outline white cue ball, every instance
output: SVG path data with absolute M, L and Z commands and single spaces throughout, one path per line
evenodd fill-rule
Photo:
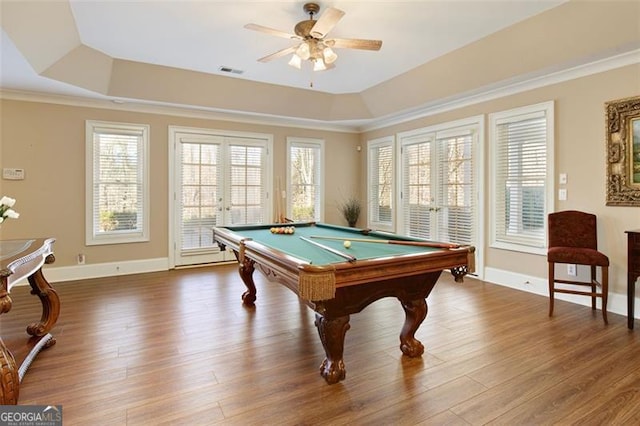
M 351 247 L 351 242 L 349 240 L 345 240 L 343 244 L 346 249 L 347 247 L 347 249 Z

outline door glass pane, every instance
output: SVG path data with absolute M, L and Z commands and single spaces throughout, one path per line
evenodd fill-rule
M 230 199 L 228 223 L 233 224 L 255 224 L 264 223 L 265 201 L 265 189 L 263 184 L 265 148 L 260 146 L 231 144 L 229 148 L 230 167 L 229 174 L 229 187 Z
M 218 200 L 217 174 L 220 166 L 217 164 L 219 145 L 194 142 L 181 142 L 182 160 L 181 168 L 182 172 L 181 180 L 182 184 L 181 209 L 181 216 L 180 221 L 181 225 L 180 246 L 181 251 L 208 248 L 213 248 L 213 242 L 211 236 L 211 229 L 217 224 Z
M 440 240 L 463 244 L 472 244 L 474 235 L 473 216 L 475 204 L 473 190 L 472 135 L 439 139 L 437 143 L 438 149 L 438 159 L 439 185 L 437 209 L 438 236 Z
M 403 197 L 405 233 L 411 236 L 426 238 L 431 238 L 432 233 L 431 226 L 432 193 L 431 170 L 431 149 L 432 144 L 428 142 L 406 145 L 404 149 L 405 154 L 403 160 L 404 180 L 404 188 L 403 193 L 408 195 Z

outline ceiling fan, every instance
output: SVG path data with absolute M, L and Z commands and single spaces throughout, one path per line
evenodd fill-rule
M 333 68 L 337 55 L 332 48 L 346 48 L 377 51 L 381 49 L 382 41 L 377 40 L 326 38 L 327 34 L 332 30 L 345 13 L 337 8 L 328 7 L 318 19 L 314 21 L 314 17 L 320 10 L 318 3 L 306 3 L 303 7 L 303 11 L 309 15 L 309 19 L 297 23 L 294 29 L 295 34 L 292 34 L 256 24 L 247 24 L 244 28 L 290 39 L 301 40 L 298 44 L 281 50 L 259 59 L 260 62 L 267 62 L 287 55 L 291 53 L 294 54 L 288 64 L 300 70 L 303 60 L 309 60 L 313 62 L 313 71 L 320 71 Z

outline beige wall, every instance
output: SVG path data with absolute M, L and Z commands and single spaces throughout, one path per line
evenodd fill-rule
M 9 100 L 1 101 L 0 163 L 1 167 L 18 167 L 26 169 L 26 180 L 17 182 L 0 180 L 0 192 L 17 198 L 16 210 L 22 214 L 19 220 L 10 222 L 0 229 L 0 238 L 18 238 L 32 235 L 57 237 L 55 266 L 75 266 L 77 253 L 86 253 L 88 264 L 168 257 L 168 125 L 267 133 L 274 135 L 274 186 L 278 177 L 284 182 L 286 136 L 321 138 L 326 140 L 326 195 L 325 218 L 327 222 L 344 223 L 336 209 L 337 202 L 356 191 L 362 200 L 366 184 L 366 149 L 357 152 L 357 145 L 365 147 L 368 140 L 409 130 L 477 115 L 490 113 L 549 100 L 555 101 L 555 171 L 568 174 L 568 201 L 556 201 L 555 210 L 578 209 L 598 214 L 600 248 L 611 258 L 611 290 L 622 295 L 625 291 L 626 257 L 625 229 L 640 228 L 640 207 L 609 207 L 605 205 L 605 147 L 604 102 L 640 94 L 640 65 L 633 65 L 489 101 L 358 135 L 345 133 L 179 117 L 166 115 Z M 87 119 L 151 124 L 151 242 L 144 243 L 86 247 L 84 243 L 85 168 L 84 159 L 84 124 Z M 487 267 L 540 278 L 546 277 L 546 257 L 495 249 L 485 245 L 478 250 L 483 250 Z M 485 233 L 488 241 L 491 216 L 485 212 Z M 487 165 L 484 178 L 488 183 L 490 170 Z M 485 203 L 489 206 L 488 191 L 484 191 Z M 366 217 L 361 217 L 360 225 L 366 224 Z M 485 144 L 485 159 L 489 151 Z
M 326 193 L 325 221 L 344 224 L 335 204 L 352 192 L 360 192 L 358 138 L 356 134 L 189 118 L 164 115 L 9 100 L 1 100 L 0 105 L 0 167 L 25 168 L 27 178 L 22 181 L 0 180 L 0 193 L 18 199 L 14 209 L 22 216 L 0 227 L 0 238 L 5 239 L 39 236 L 54 236 L 57 240 L 55 245 L 56 267 L 76 265 L 76 254 L 85 253 L 87 264 L 162 258 L 168 258 L 168 187 L 168 129 L 169 125 L 273 134 L 274 140 L 274 186 L 279 179 L 285 183 L 285 158 L 286 138 L 292 136 L 324 139 L 327 157 L 325 173 Z M 85 247 L 85 121 L 90 120 L 150 124 L 151 238 L 150 242 Z
M 599 248 L 610 256 L 611 263 L 610 274 L 611 290 L 622 295 L 626 292 L 626 229 L 640 229 L 640 207 L 611 207 L 605 205 L 605 181 L 606 177 L 605 160 L 605 126 L 604 103 L 613 100 L 640 95 L 640 65 L 633 65 L 525 92 L 431 116 L 394 126 L 361 134 L 361 143 L 366 147 L 366 141 L 404 131 L 478 115 L 485 114 L 485 123 L 488 123 L 486 114 L 546 101 L 555 101 L 555 173 L 567 173 L 568 177 L 568 200 L 555 202 L 555 210 L 577 209 L 592 212 L 598 216 Z M 543 278 L 547 276 L 546 256 L 524 254 L 505 250 L 493 249 L 486 244 L 478 250 L 484 250 L 486 266 L 530 276 Z M 491 216 L 486 212 L 484 227 L 488 242 Z M 485 134 L 484 159 L 488 159 L 488 135 Z M 488 161 L 485 170 L 485 182 L 489 182 L 490 171 Z M 483 191 L 485 204 L 489 209 L 489 192 Z M 363 158 L 361 179 L 365 178 L 365 167 Z

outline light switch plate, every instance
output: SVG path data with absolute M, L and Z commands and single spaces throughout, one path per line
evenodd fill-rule
M 559 184 L 563 185 L 567 184 L 567 174 L 565 173 L 560 173 L 559 176 Z

